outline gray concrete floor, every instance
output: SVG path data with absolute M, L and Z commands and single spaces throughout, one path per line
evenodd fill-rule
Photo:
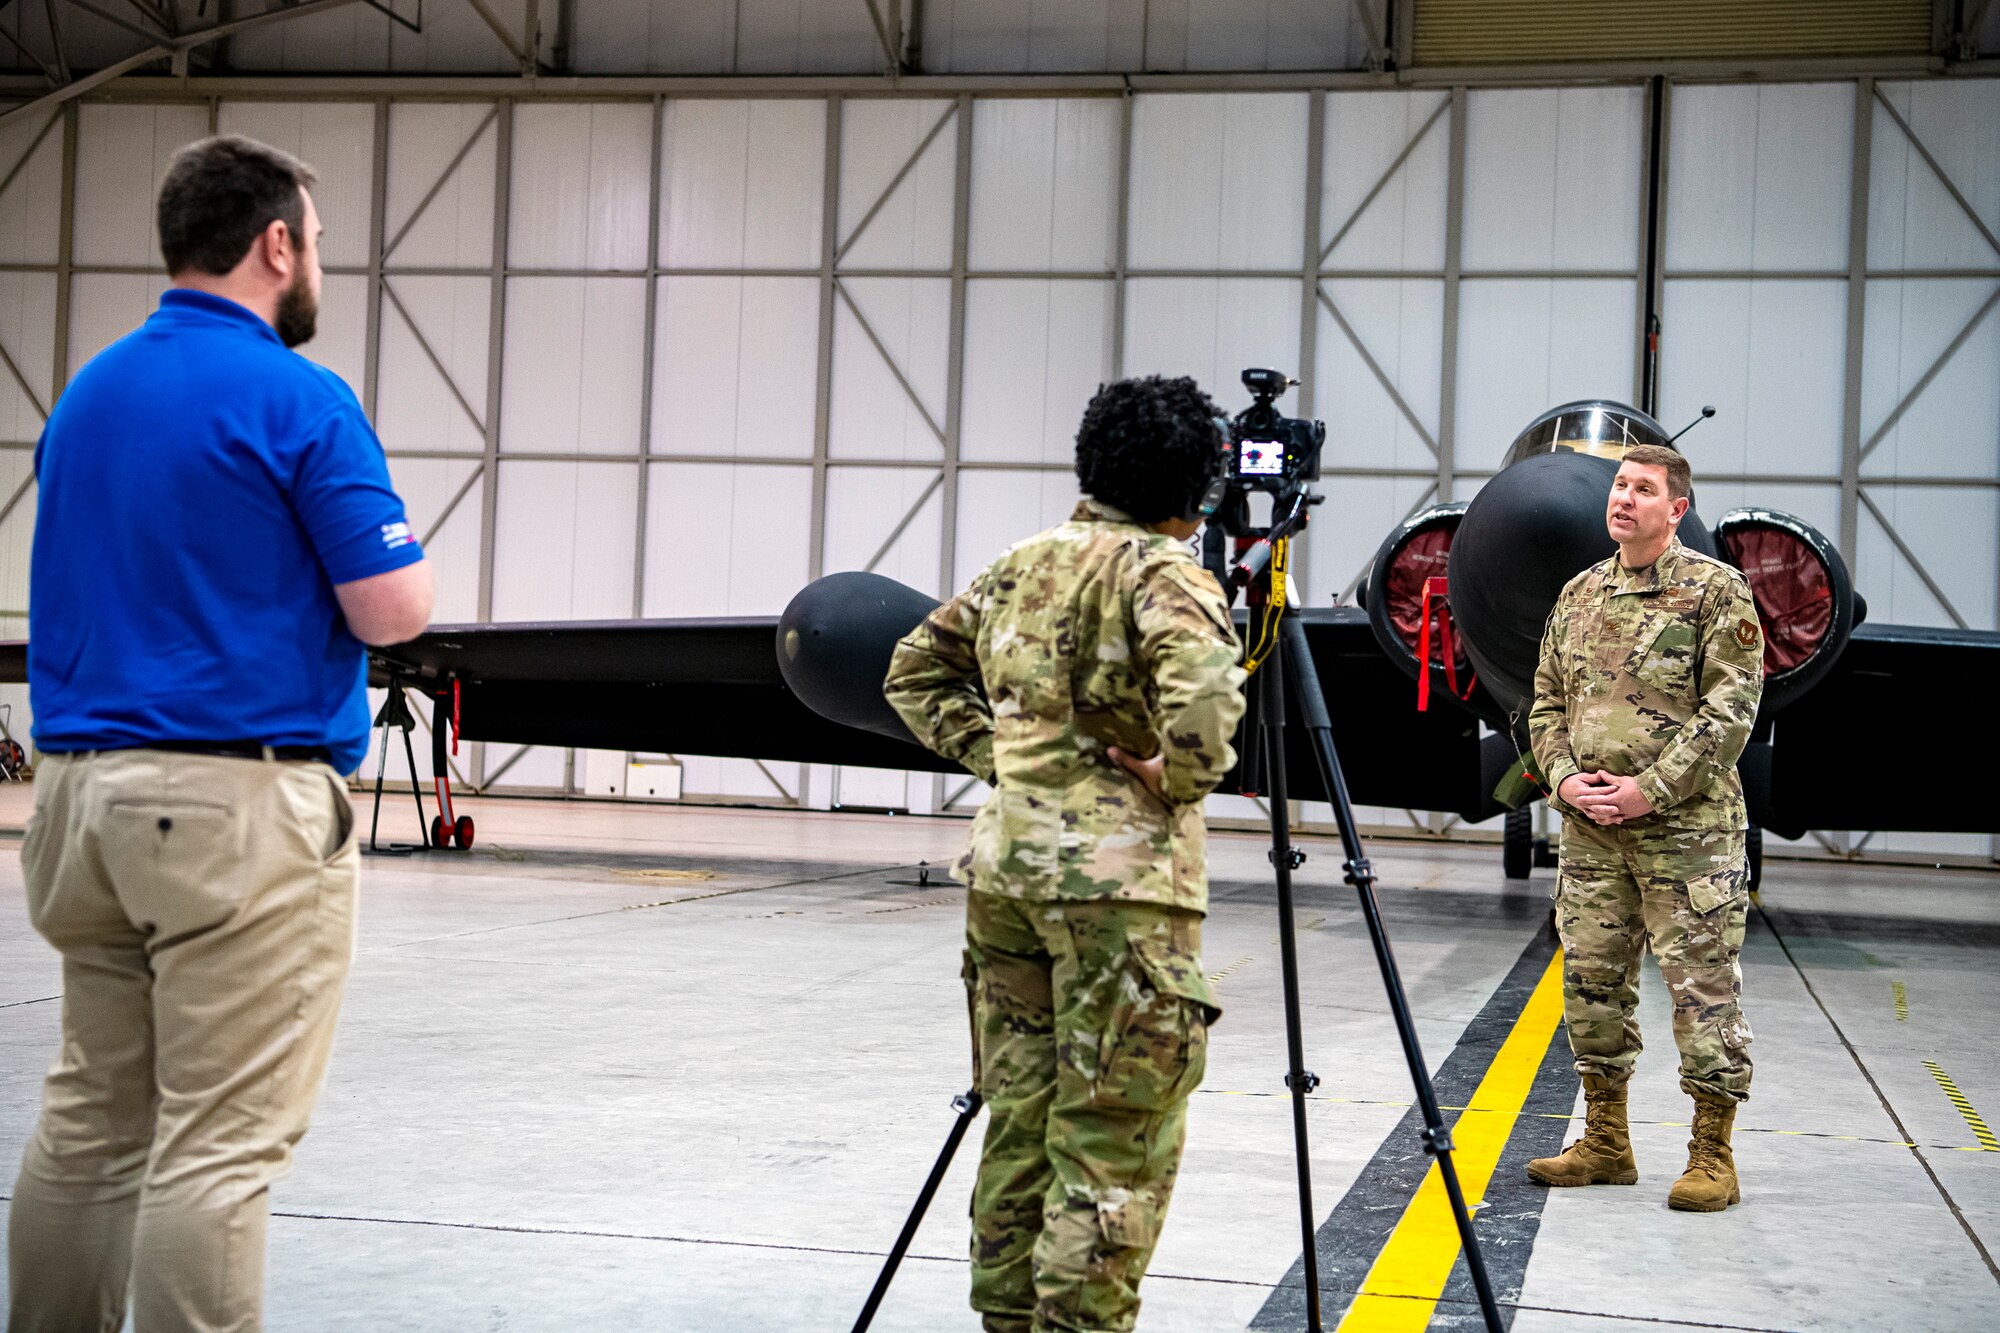
M 471 800 L 483 840 L 473 853 L 366 862 L 361 937 L 328 1086 L 293 1175 L 273 1191 L 269 1316 L 273 1330 L 846 1329 L 940 1143 L 967 1077 L 956 887 L 915 887 L 912 866 L 954 856 L 966 830 L 956 821 Z M 1664 993 L 1649 972 L 1643 1019 L 1650 1046 L 1633 1097 L 1639 1187 L 1548 1192 L 1524 1271 L 1504 1289 L 1516 1330 L 2000 1328 L 2000 1283 L 1980 1247 L 2000 1246 L 2000 1154 L 1983 1151 L 1924 1063 L 1939 1064 L 1978 1109 L 2000 1118 L 2000 1064 L 1989 1029 L 2000 993 L 2000 875 L 1773 862 L 1744 956 L 1746 1010 L 1756 1031 L 1757 1091 L 1737 1122 L 1745 1204 L 1717 1217 L 1669 1213 L 1663 1196 L 1682 1163 L 1688 1104 L 1677 1088 Z M 1246 1328 L 1299 1257 L 1274 908 L 1262 842 L 1218 837 L 1206 958 L 1225 1003 L 1172 1214 L 1147 1285 L 1143 1329 Z M 1405 1115 L 1412 1095 L 1360 917 L 1332 844 L 1310 843 L 1299 908 L 1308 1064 L 1325 1080 L 1309 1107 L 1316 1213 L 1331 1215 Z M 1510 886 L 1493 850 L 1377 843 L 1384 909 L 1430 1064 L 1439 1067 L 1544 924 L 1551 871 Z M 59 969 L 22 912 L 17 839 L 0 838 L 0 1163 L 16 1161 L 57 1039 Z M 953 1168 L 875 1327 L 885 1330 L 967 1330 L 964 1215 L 975 1145 Z M 0 791 L 0 828 L 21 826 L 26 792 Z M 1352 1293 L 1328 1286 L 1328 1328 Z M 1436 1326 L 1467 1326 L 1448 1302 Z

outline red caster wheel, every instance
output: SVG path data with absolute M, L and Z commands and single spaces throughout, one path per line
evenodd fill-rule
M 430 846 L 435 849 L 449 848 L 450 843 L 450 830 L 445 824 L 441 815 L 434 815 L 430 827 Z
M 469 850 L 474 843 L 475 829 L 471 815 L 462 815 L 455 821 L 454 830 L 457 847 L 462 850 Z

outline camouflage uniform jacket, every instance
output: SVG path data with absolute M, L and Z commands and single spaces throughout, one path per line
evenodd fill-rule
M 1728 565 L 1685 548 L 1675 539 L 1651 567 L 1623 570 L 1616 555 L 1580 573 L 1564 587 L 1545 627 L 1528 723 L 1533 749 L 1552 791 L 1571 774 L 1600 770 L 1632 777 L 1659 814 L 1632 823 L 1743 829 L 1747 819 L 1737 767 L 1761 698 L 1763 635 L 1744 576 Z M 1574 817 L 1566 803 L 1551 801 Z
M 922 744 L 994 785 L 955 875 L 981 891 L 1032 901 L 1111 899 L 1207 910 L 1205 827 L 1201 802 L 1235 762 L 1231 739 L 1244 710 L 1238 643 L 1219 587 L 1184 546 L 1087 497 L 1067 522 L 1015 545 L 898 644 L 885 685 L 886 697 Z M 1164 805 L 1106 755 L 1110 745 L 1142 758 L 1164 753 Z

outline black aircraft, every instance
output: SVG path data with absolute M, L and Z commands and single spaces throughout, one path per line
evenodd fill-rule
M 1538 417 L 1513 444 L 1500 471 L 1472 501 L 1432 506 L 1394 526 L 1376 554 L 1358 604 L 1302 612 L 1353 801 L 1361 804 L 1453 813 L 1474 822 L 1503 812 L 1493 792 L 1519 768 L 1519 735 L 1543 623 L 1564 582 L 1614 549 L 1603 519 L 1611 478 L 1626 447 L 1670 440 L 1647 414 L 1610 401 L 1571 403 Z M 915 743 L 880 696 L 892 645 L 937 603 L 880 575 L 840 572 L 803 589 L 781 617 L 448 626 L 371 655 L 371 678 L 392 693 L 378 722 L 408 723 L 405 689 L 430 698 L 438 812 L 425 824 L 428 845 L 469 847 L 475 834 L 470 817 L 452 817 L 446 739 L 955 772 Z M 1749 579 L 1767 635 L 1764 705 L 1740 767 L 1754 824 L 1789 840 L 1815 830 L 2000 833 L 2000 810 L 1974 783 L 1922 781 L 1941 725 L 1967 736 L 2000 734 L 2000 700 L 1978 684 L 2000 679 L 2000 633 L 1864 624 L 1865 608 L 1837 551 L 1808 523 L 1773 510 L 1746 507 L 1707 525 L 1692 509 L 1678 530 L 1685 545 L 1734 563 Z M 1522 878 L 1534 860 L 1530 809 L 1508 811 L 1505 871 Z M 1324 799 L 1303 726 L 1290 726 L 1295 799 Z M 25 645 L 0 645 L 0 681 L 25 679 Z

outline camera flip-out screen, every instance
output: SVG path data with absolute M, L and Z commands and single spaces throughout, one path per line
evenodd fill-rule
M 1239 443 L 1238 474 L 1244 476 L 1283 476 L 1286 446 L 1282 440 L 1243 439 Z

